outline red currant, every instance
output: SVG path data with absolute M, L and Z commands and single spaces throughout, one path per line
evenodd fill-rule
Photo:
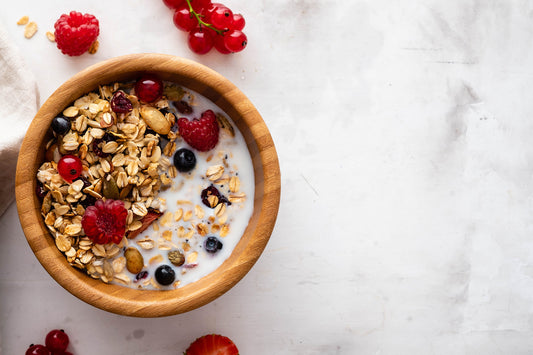
M 44 346 L 39 344 L 35 345 L 32 344 L 27 350 L 26 349 L 25 355 L 49 355 L 50 353 L 48 349 Z
M 75 179 L 79 177 L 83 169 L 82 161 L 77 157 L 73 155 L 64 155 L 59 161 L 57 167 L 58 172 L 63 179 L 70 183 Z
M 62 330 L 57 330 L 57 329 L 49 332 L 46 337 L 45 342 L 47 348 L 52 352 L 61 354 L 65 352 L 68 346 L 69 342 L 69 338 L 67 334 Z
M 213 37 L 213 41 L 214 47 L 217 51 L 223 54 L 227 54 L 232 53 L 226 48 L 224 40 L 224 35 L 218 34 L 215 31 L 215 34 L 211 37 Z
M 231 27 L 229 28 L 231 29 L 238 30 L 242 31 L 245 26 L 245 21 L 244 17 L 240 14 L 233 14 L 233 22 Z
M 181 30 L 188 32 L 195 28 L 197 26 L 198 22 L 194 15 L 191 14 L 188 6 L 184 6 L 176 10 L 173 17 L 173 21 L 176 27 Z
M 188 44 L 190 49 L 194 52 L 198 54 L 205 54 L 209 52 L 213 46 L 213 40 L 210 35 L 208 31 L 207 31 L 202 28 L 198 27 L 190 32 L 188 38 Z
M 172 9 L 176 9 L 184 5 L 187 5 L 186 0 L 163 0 L 163 2 L 167 7 Z
M 219 5 L 214 7 L 210 13 L 210 21 L 212 25 L 218 29 L 222 29 L 231 28 L 233 20 L 233 14 L 230 9 L 223 5 Z
M 140 100 L 144 102 L 149 103 L 153 102 L 157 100 L 162 96 L 163 90 L 163 83 L 157 76 L 150 74 L 144 74 L 136 83 L 135 88 L 135 92 L 137 96 Z
M 247 43 L 247 38 L 245 34 L 239 30 L 231 30 L 224 34 L 224 42 L 227 49 L 231 52 L 237 52 L 242 51 L 246 47 Z

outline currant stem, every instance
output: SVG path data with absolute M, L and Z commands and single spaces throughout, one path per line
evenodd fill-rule
M 187 4 L 188 4 L 190 13 L 194 15 L 200 25 L 202 25 L 213 30 L 219 34 L 219 35 L 223 35 L 224 31 L 218 29 L 211 24 L 205 22 L 200 18 L 204 16 L 202 15 L 197 13 L 193 8 L 190 0 L 186 0 Z

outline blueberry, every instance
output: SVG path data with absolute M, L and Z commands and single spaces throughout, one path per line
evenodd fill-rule
M 179 172 L 188 172 L 194 169 L 196 162 L 196 158 L 194 153 L 190 150 L 185 148 L 181 148 L 175 153 L 174 158 L 174 164 Z
M 222 249 L 223 245 L 216 237 L 211 237 L 213 236 L 209 237 L 208 237 L 205 242 L 205 250 L 210 253 L 215 253 L 219 250 Z
M 51 125 L 52 129 L 56 134 L 61 135 L 62 135 L 66 133 L 70 130 L 71 126 L 71 125 L 70 121 L 66 118 L 62 116 L 58 116 L 53 119 L 53 120 Z
M 161 265 L 156 269 L 155 273 L 155 277 L 157 282 L 162 285 L 169 285 L 174 282 L 175 278 L 175 273 L 173 269 L 170 266 L 166 265 Z

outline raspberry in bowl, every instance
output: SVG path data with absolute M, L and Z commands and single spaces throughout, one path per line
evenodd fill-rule
M 37 258 L 54 279 L 70 292 L 87 303 L 114 313 L 144 317 L 164 316 L 185 312 L 210 302 L 231 288 L 248 272 L 266 246 L 276 219 L 280 192 L 279 167 L 273 142 L 258 112 L 244 95 L 230 82 L 215 72 L 194 62 L 166 55 L 142 54 L 115 58 L 84 70 L 61 86 L 41 108 L 29 129 L 22 146 L 17 167 L 16 195 L 20 219 L 26 237 Z

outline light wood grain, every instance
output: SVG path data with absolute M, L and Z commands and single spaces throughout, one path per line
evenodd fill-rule
M 16 197 L 18 213 L 23 230 L 29 244 L 39 261 L 47 271 L 61 286 L 80 299 L 96 307 L 118 314 L 142 317 L 158 317 L 183 313 L 209 303 L 229 290 L 249 271 L 263 251 L 271 235 L 278 212 L 280 197 L 280 174 L 278 158 L 271 136 L 260 114 L 244 94 L 231 82 L 216 72 L 195 62 L 173 56 L 158 54 L 135 54 L 111 59 L 83 70 L 59 87 L 43 105 L 33 120 L 23 141 L 18 160 L 16 175 Z M 40 202 L 35 194 L 36 184 L 36 173 L 44 158 L 44 147 L 49 136 L 49 127 L 53 118 L 78 97 L 97 88 L 99 84 L 136 79 L 143 72 L 157 73 L 162 79 L 176 82 L 200 93 L 214 102 L 230 116 L 244 136 L 254 164 L 256 185 L 254 200 L 254 210 L 247 229 L 231 255 L 217 270 L 196 282 L 175 290 L 161 291 L 137 290 L 101 282 L 90 277 L 70 266 L 63 255 L 59 252 L 45 226 L 40 213 Z

